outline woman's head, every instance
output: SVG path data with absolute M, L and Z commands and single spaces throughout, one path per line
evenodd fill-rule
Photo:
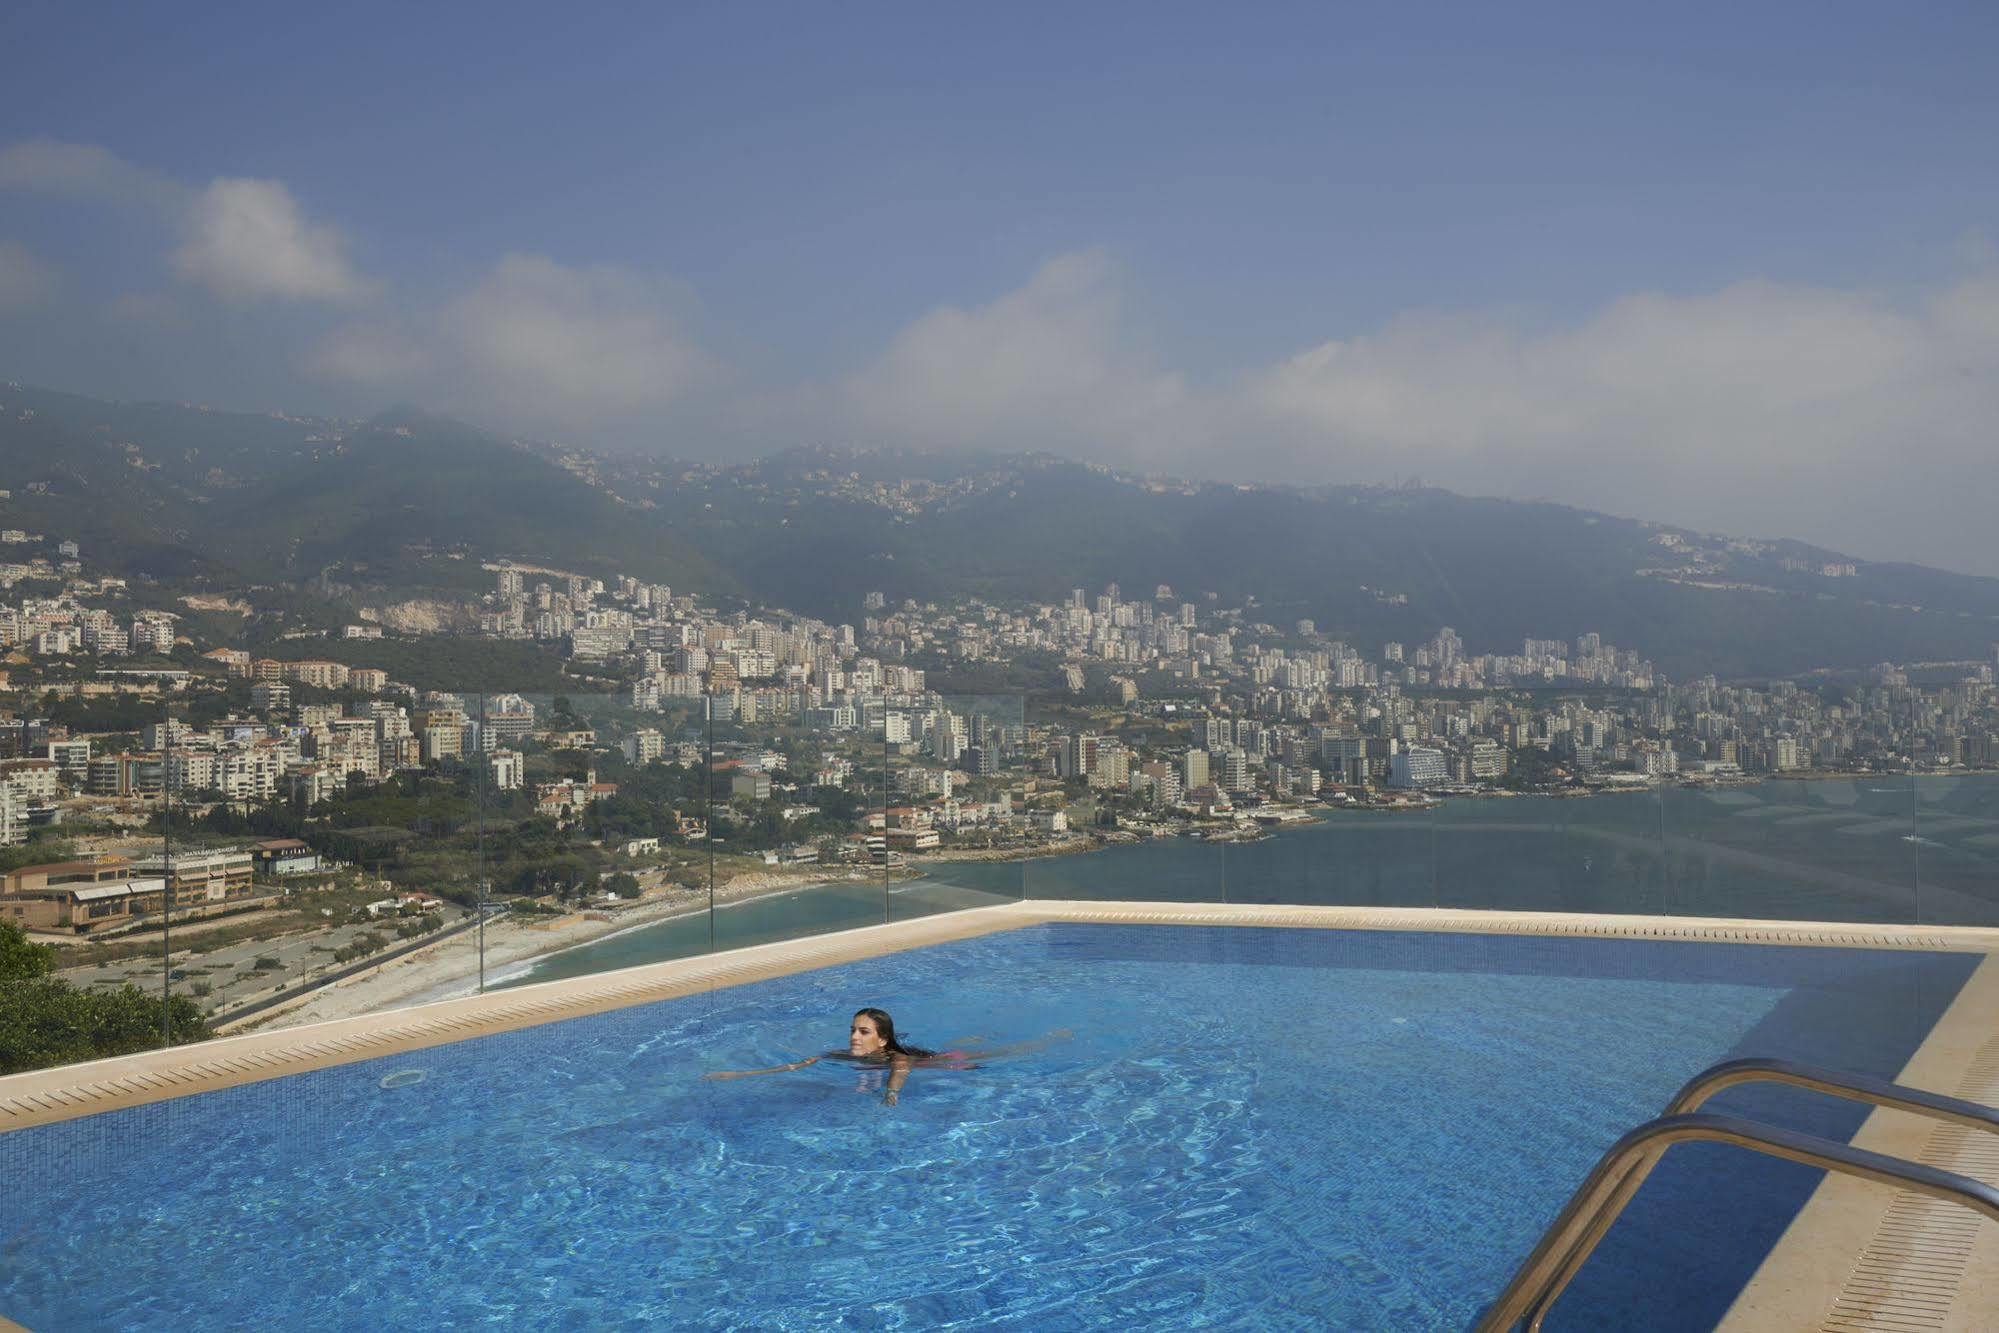
M 849 1054 L 855 1057 L 866 1057 L 892 1055 L 922 1057 L 933 1054 L 924 1048 L 905 1045 L 898 1039 L 891 1016 L 882 1009 L 870 1007 L 856 1011 L 850 1024 Z
M 891 1016 L 884 1010 L 877 1008 L 863 1008 L 855 1013 L 850 1024 L 849 1053 L 857 1058 L 900 1051 Z

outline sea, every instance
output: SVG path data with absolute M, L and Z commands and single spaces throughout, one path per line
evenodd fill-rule
M 1022 861 L 938 863 L 913 880 L 815 885 L 632 928 L 537 960 L 502 977 L 501 985 L 537 982 L 1018 899 L 1123 900 L 1502 909 L 1999 927 L 1999 773 L 1767 781 L 1737 786 L 1663 787 L 1576 797 L 1457 797 L 1422 811 L 1331 811 L 1252 842 L 1213 842 L 1177 835 Z

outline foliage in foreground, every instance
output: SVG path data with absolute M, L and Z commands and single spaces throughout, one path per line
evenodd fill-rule
M 141 1051 L 159 1046 L 162 1026 L 162 1000 L 128 985 L 114 992 L 84 991 L 53 975 L 53 948 L 29 941 L 19 925 L 0 921 L 0 1075 Z M 175 995 L 165 1009 L 173 1043 L 202 1040 L 210 1035 L 197 1005 L 188 996 Z

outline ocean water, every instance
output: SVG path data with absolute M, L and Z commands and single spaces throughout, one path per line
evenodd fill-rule
M 1893 1075 L 1970 972 L 1969 956 L 1601 940 L 1067 924 L 1031 928 L 0 1136 L 0 1313 L 36 1329 L 278 1326 L 317 1329 L 492 1325 L 558 1328 L 1465 1328 L 1602 1149 L 1712 1061 L 1756 1052 Z M 1553 1327 L 1706 1328 L 1719 1316 L 1818 1178 L 1808 1169 L 1702 1145 L 1674 1150 L 1561 1306 Z M 937 1047 L 1038 1040 L 1040 1046 L 965 1070 L 916 1070 L 898 1106 L 883 1105 L 877 1073 L 828 1062 L 789 1074 L 716 1082 L 703 1072 L 773 1064 L 840 1045 L 853 1008 L 888 1007 L 910 1039 Z M 1786 1090 L 1743 1090 L 1714 1103 L 1844 1138 L 1861 1110 Z
M 830 885 L 722 909 L 716 915 L 717 947 L 727 948 L 1022 898 L 1450 907 L 1999 926 L 1999 775 L 1766 782 L 1722 789 L 1662 789 L 1578 799 L 1534 797 L 1451 801 L 1422 813 L 1337 812 L 1254 843 L 1218 844 L 1177 837 L 1025 862 L 943 864 L 929 867 L 924 879 L 890 885 Z M 706 913 L 628 932 L 546 959 L 513 979 L 540 981 L 702 953 L 710 947 Z

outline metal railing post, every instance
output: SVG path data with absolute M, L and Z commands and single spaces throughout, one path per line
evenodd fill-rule
M 1968 1177 L 1790 1130 L 1696 1109 L 1725 1088 L 1752 1082 L 1776 1082 L 1999 1134 L 1999 1109 L 1866 1076 L 1774 1059 L 1741 1059 L 1716 1065 L 1691 1078 L 1669 1103 L 1665 1114 L 1627 1133 L 1603 1155 L 1477 1326 L 1481 1333 L 1500 1333 L 1523 1321 L 1535 1331 L 1667 1150 L 1677 1142 L 1699 1140 L 1721 1142 L 1961 1203 L 1999 1221 L 1999 1192 Z

